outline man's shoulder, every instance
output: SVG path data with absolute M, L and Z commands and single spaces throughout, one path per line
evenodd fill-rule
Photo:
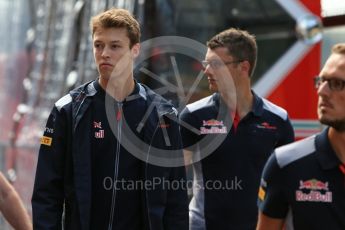
M 145 100 L 156 101 L 157 101 L 172 105 L 171 103 L 170 103 L 163 97 L 158 93 L 156 92 L 152 89 L 146 85 L 138 82 L 137 84 L 139 85 L 139 95 L 145 99 Z
M 69 93 L 72 97 L 73 98 L 80 96 L 80 94 L 85 94 L 85 96 L 92 96 L 96 94 L 97 93 L 97 89 L 96 89 L 94 84 L 95 80 L 91 80 L 91 81 L 85 83 L 71 90 Z
M 177 117 L 177 111 L 173 104 L 171 103 L 163 97 L 158 93 L 153 90 L 147 86 L 141 83 L 137 83 L 139 86 L 139 95 L 145 99 L 148 103 L 149 105 L 153 103 L 153 104 L 156 108 L 159 115 L 163 115 L 168 113 L 171 114 L 175 114 Z
M 286 110 L 279 106 L 275 104 L 264 98 L 262 98 L 263 104 L 263 109 L 269 112 L 270 113 L 274 114 L 280 118 L 285 121 L 288 120 L 288 114 Z
M 59 112 L 64 106 L 65 106 L 71 103 L 72 101 L 72 96 L 70 94 L 66 94 L 66 95 L 60 98 L 55 104 L 55 106 Z
M 215 94 L 208 96 L 192 103 L 188 104 L 185 109 L 185 112 L 189 112 L 192 113 L 206 109 L 215 105 Z
M 277 162 L 280 168 L 284 168 L 286 166 L 290 164 L 298 161 L 303 158 L 312 154 L 315 153 L 316 149 L 315 144 L 315 139 L 316 135 L 309 137 L 295 142 L 290 144 L 285 145 L 277 148 L 274 153 L 277 160 Z
M 62 97 L 55 102 L 55 106 L 58 110 L 59 111 L 64 107 L 70 105 L 73 101 L 77 101 L 81 100 L 87 96 L 91 96 L 95 95 L 97 91 L 92 83 L 94 82 L 94 80 L 83 84 L 73 89 L 67 94 Z

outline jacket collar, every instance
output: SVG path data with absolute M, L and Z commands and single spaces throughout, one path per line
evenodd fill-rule
M 73 127 L 75 131 L 83 115 L 88 108 L 91 102 L 92 101 L 87 99 L 91 99 L 97 92 L 101 91 L 105 93 L 103 89 L 97 83 L 97 79 L 92 81 L 88 82 L 81 86 L 69 92 L 74 102 L 73 105 L 73 121 L 74 119 Z M 162 97 L 155 93 L 147 87 L 135 81 L 135 89 L 132 94 L 128 96 L 125 100 L 125 102 L 135 100 L 142 97 L 146 101 L 149 97 L 152 101 L 152 102 L 156 108 L 159 116 L 164 115 L 168 113 L 173 113 L 177 114 L 177 111 L 173 109 L 173 108 L 170 104 L 166 103 Z

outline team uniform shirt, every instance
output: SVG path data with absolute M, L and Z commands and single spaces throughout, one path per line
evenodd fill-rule
M 217 93 L 188 105 L 182 112 L 180 117 L 181 131 L 184 147 L 193 151 L 193 166 L 194 176 L 193 197 L 190 204 L 191 229 L 255 229 L 258 214 L 256 202 L 261 173 L 265 163 L 275 147 L 292 142 L 294 138 L 293 130 L 286 111 L 264 99 L 259 97 L 253 91 L 254 99 L 253 108 L 240 122 L 235 112 L 228 110 Z
M 128 187 L 143 179 L 141 174 L 143 165 L 141 161 L 134 156 L 121 146 L 118 139 L 121 138 L 117 133 L 117 137 L 109 125 L 112 121 L 107 118 L 105 98 L 106 94 L 97 81 L 94 81 L 94 86 L 97 91 L 92 106 L 93 121 L 92 126 L 92 163 L 92 192 L 91 225 L 90 229 L 115 229 L 119 230 L 136 229 L 141 230 L 143 223 L 141 190 L 133 186 Z M 136 125 L 139 124 L 140 120 L 144 115 L 146 108 L 145 100 L 139 97 L 132 101 L 117 102 L 113 99 L 111 103 L 115 106 L 115 110 L 117 122 L 116 123 L 122 126 L 120 119 L 126 119 L 127 124 L 134 130 Z M 138 94 L 139 90 L 139 85 L 137 84 L 131 95 Z
M 319 134 L 280 148 L 276 149 L 275 153 L 271 156 L 264 169 L 259 194 L 258 204 L 260 209 L 265 215 L 275 218 L 286 218 L 286 229 L 295 229 L 299 230 L 312 229 L 329 229 L 336 230 L 345 229 L 345 173 L 340 169 L 345 166 L 341 164 L 330 144 L 328 137 L 328 128 Z

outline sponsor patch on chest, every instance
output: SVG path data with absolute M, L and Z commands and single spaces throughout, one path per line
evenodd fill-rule
M 213 119 L 209 120 L 203 120 L 203 123 L 201 127 L 200 128 L 200 133 L 203 134 L 226 134 L 227 132 L 227 127 L 225 126 L 223 121 L 220 121 Z
M 98 122 L 94 121 L 93 124 L 94 129 L 96 129 L 95 134 L 95 138 L 98 139 L 103 139 L 105 135 L 104 133 L 104 129 L 102 129 L 102 122 Z

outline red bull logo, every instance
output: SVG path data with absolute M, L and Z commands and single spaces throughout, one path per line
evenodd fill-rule
M 300 180 L 300 184 L 299 189 L 303 189 L 318 190 L 322 190 L 327 191 L 329 190 L 328 186 L 328 182 L 324 182 L 314 179 L 309 179 L 311 180 L 304 181 Z
M 220 121 L 213 119 L 209 120 L 203 120 L 203 125 L 204 126 L 200 127 L 200 133 L 203 134 L 226 134 L 227 132 L 227 127 L 225 126 L 223 121 Z
M 102 127 L 101 122 L 98 122 L 94 121 L 93 124 L 94 128 L 98 128 L 101 129 Z

